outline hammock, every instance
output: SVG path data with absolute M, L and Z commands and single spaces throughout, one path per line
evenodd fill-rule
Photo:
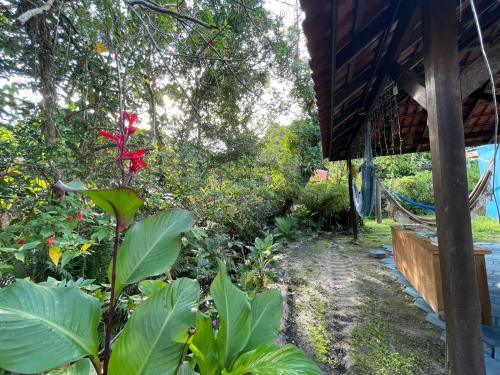
M 382 192 L 386 199 L 388 204 L 388 212 L 393 219 L 401 223 L 405 224 L 413 222 L 429 227 L 436 227 L 436 223 L 435 219 L 421 217 L 414 214 L 402 206 L 396 198 L 391 194 L 390 189 L 387 189 L 377 180 Z M 489 195 L 491 195 L 488 182 L 492 174 L 492 167 L 489 168 L 480 179 L 469 195 L 469 208 L 471 212 L 484 205 L 489 199 Z
M 410 204 L 418 208 L 431 211 L 435 211 L 435 206 L 433 205 L 429 205 L 418 202 L 415 201 L 392 189 L 384 186 L 384 189 L 388 191 L 394 196 L 405 202 Z
M 356 209 L 360 216 L 367 217 L 371 215 L 373 209 L 375 196 L 375 168 L 373 164 L 372 157 L 371 132 L 371 122 L 367 121 L 365 128 L 365 136 L 364 161 L 361 167 L 361 172 L 362 180 L 361 191 L 359 191 L 355 183 L 352 184 L 353 196 Z

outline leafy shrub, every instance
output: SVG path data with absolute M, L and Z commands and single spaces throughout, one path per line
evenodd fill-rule
M 349 204 L 349 195 L 347 183 L 346 173 L 342 173 L 342 168 L 338 165 L 334 165 L 329 168 L 330 172 L 330 176 L 328 180 L 323 181 L 309 182 L 303 189 L 299 198 L 299 202 L 311 213 L 313 220 L 323 227 L 329 229 L 333 227 L 342 227 L 347 225 Z
M 395 179 L 392 180 L 392 188 L 401 194 L 417 202 L 430 205 L 434 204 L 433 188 L 432 181 L 432 172 L 429 170 L 423 170 L 412 176 L 407 176 Z M 416 207 L 407 203 L 402 204 L 408 209 L 415 212 L 422 212 L 423 210 L 419 209 Z M 428 213 L 430 211 L 424 211 Z
M 296 225 L 296 219 L 292 217 L 288 218 L 282 217 L 275 217 L 275 222 L 281 236 L 287 240 L 289 240 L 293 239 Z

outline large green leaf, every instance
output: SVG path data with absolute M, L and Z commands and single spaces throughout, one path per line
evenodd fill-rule
M 250 337 L 244 352 L 249 351 L 254 349 L 261 344 L 265 343 L 270 344 L 274 344 L 279 333 L 282 308 L 282 300 L 280 292 L 274 288 L 261 293 L 254 298 L 251 303 L 251 309 L 252 323 Z
M 164 272 L 173 264 L 179 253 L 181 245 L 181 234 L 191 228 L 194 219 L 190 212 L 182 209 L 170 209 L 135 224 L 128 230 L 118 252 L 116 278 L 116 296 L 127 285 L 138 282 L 146 277 L 158 275 Z M 110 264 L 107 277 L 111 280 L 111 273 L 112 269 Z
M 220 373 L 220 366 L 218 361 L 217 348 L 211 317 L 199 312 L 198 311 L 196 319 L 196 331 L 190 346 L 190 348 L 199 367 L 201 374 L 206 375 L 214 375 Z
M 132 316 L 127 322 L 122 333 L 118 339 L 112 353 L 109 366 L 109 375 L 172 374 L 178 363 L 188 336 L 188 328 L 194 324 L 199 296 L 199 286 L 197 281 L 183 278 L 162 289 L 137 307 Z
M 36 373 L 46 371 L 80 359 L 88 355 L 96 356 L 98 349 L 98 336 L 97 329 L 100 316 L 100 304 L 96 299 L 75 288 L 48 287 L 22 280 L 18 281 L 0 292 L 0 367 L 14 372 L 27 373 Z
M 223 375 L 243 375 L 247 374 L 260 375 L 321 375 L 322 373 L 316 364 L 305 354 L 293 345 L 286 345 L 282 347 L 278 347 L 273 345 L 263 344 L 254 350 L 246 353 L 239 357 L 235 363 L 232 371 L 229 372 L 223 371 Z
M 121 228 L 121 230 L 125 229 L 132 221 L 137 211 L 144 202 L 133 189 L 129 188 L 97 189 L 87 189 L 81 181 L 76 180 L 66 184 L 59 181 L 54 185 L 57 189 L 69 192 L 81 192 L 87 195 L 99 207 L 111 216 L 115 217 Z
M 97 375 L 97 374 L 89 358 L 85 358 L 80 360 L 65 368 L 51 371 L 46 375 Z
M 225 265 L 219 261 L 219 272 L 211 285 L 211 294 L 220 317 L 220 329 L 216 340 L 218 349 L 219 359 L 222 366 L 227 369 L 231 369 L 233 362 L 240 353 L 246 346 L 250 335 L 251 321 L 250 304 L 248 300 L 247 294 L 240 290 L 232 284 L 231 280 L 227 274 Z
M 196 373 L 188 362 L 183 362 L 183 363 L 180 367 L 175 375 L 196 375 L 199 373 Z

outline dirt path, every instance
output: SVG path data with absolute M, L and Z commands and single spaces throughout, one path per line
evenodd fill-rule
M 286 301 L 285 311 L 280 340 L 296 344 L 314 358 L 326 374 L 394 375 L 399 374 L 444 374 L 444 344 L 439 340 L 440 332 L 425 321 L 425 315 L 413 305 L 412 300 L 403 293 L 400 285 L 379 261 L 367 257 L 370 236 L 360 245 L 353 245 L 348 237 L 334 237 L 330 234 L 324 234 L 293 243 L 277 261 L 278 280 Z

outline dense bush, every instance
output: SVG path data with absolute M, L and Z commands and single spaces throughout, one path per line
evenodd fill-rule
M 392 185 L 393 189 L 405 196 L 417 202 L 432 205 L 434 201 L 432 179 L 432 173 L 429 169 L 415 173 L 413 176 L 408 176 L 397 178 L 392 180 Z
M 349 204 L 349 195 L 347 179 L 347 174 L 340 164 L 329 164 L 329 178 L 324 181 L 309 181 L 300 193 L 299 201 L 308 211 L 314 221 L 323 228 L 330 229 L 337 227 L 343 227 L 347 225 Z

